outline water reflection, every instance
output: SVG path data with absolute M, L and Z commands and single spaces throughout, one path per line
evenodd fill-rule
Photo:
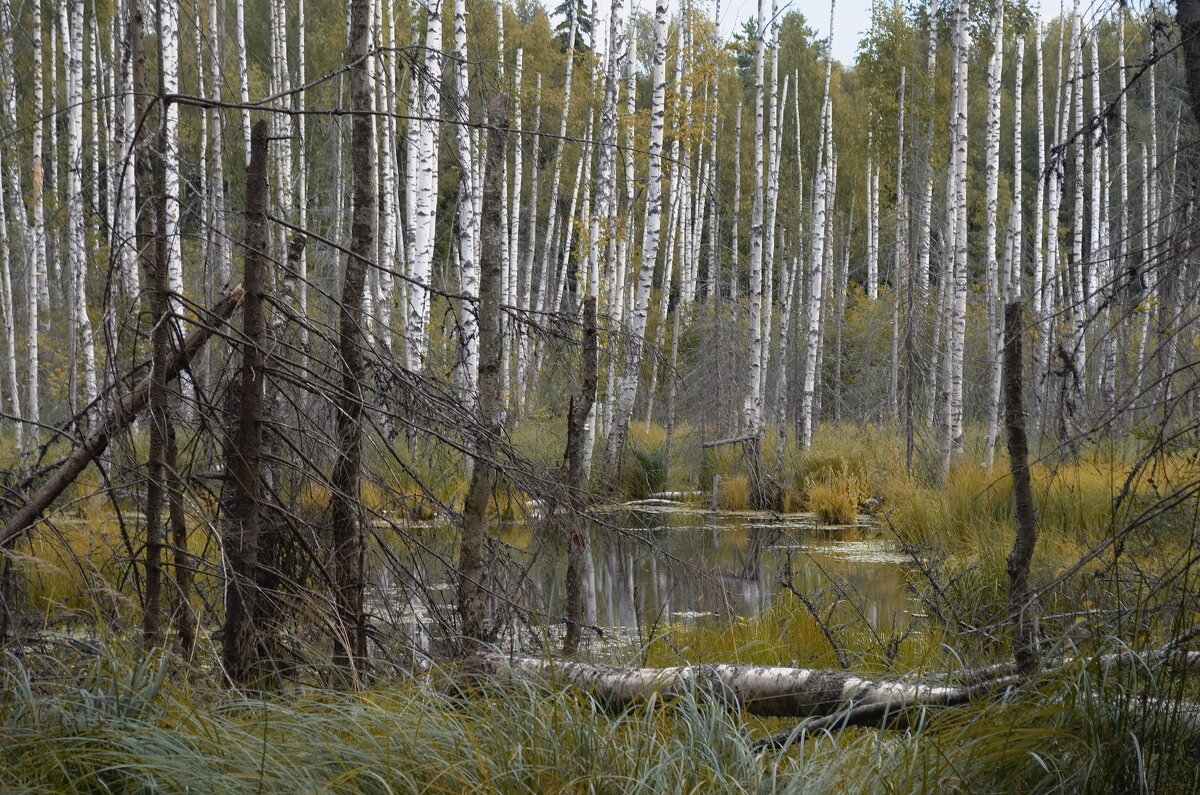
M 765 610 L 789 585 L 836 620 L 860 620 L 879 633 L 901 631 L 909 625 L 911 604 L 906 584 L 910 563 L 868 526 L 831 528 L 816 525 L 811 515 L 780 515 L 750 512 L 712 512 L 679 506 L 639 506 L 613 509 L 591 531 L 591 561 L 585 576 L 589 622 L 611 640 L 637 640 L 668 623 L 751 617 Z M 421 531 L 419 543 L 404 543 L 380 569 L 378 603 L 371 608 L 404 627 L 418 653 L 451 627 L 455 593 L 450 566 L 455 556 L 455 535 L 450 529 L 429 527 Z M 561 629 L 565 563 L 558 537 L 526 522 L 505 524 L 498 543 L 514 555 L 493 586 L 498 599 L 496 620 L 502 619 L 501 601 L 516 604 L 527 628 L 555 637 Z

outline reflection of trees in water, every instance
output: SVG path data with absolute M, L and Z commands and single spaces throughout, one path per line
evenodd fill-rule
M 719 619 L 755 615 L 769 608 L 785 565 L 786 550 L 792 550 L 792 584 L 828 607 L 838 601 L 837 614 L 857 623 L 866 620 L 881 633 L 908 620 L 895 617 L 908 606 L 902 566 L 846 560 L 810 547 L 837 547 L 845 541 L 860 541 L 861 536 L 830 535 L 827 530 L 767 523 L 747 524 L 744 517 L 716 516 L 716 535 L 711 517 L 631 511 L 613 517 L 615 523 L 627 521 L 632 527 L 593 526 L 584 584 L 587 626 L 616 630 L 621 637 L 642 637 L 669 622 L 690 621 L 705 613 Z M 455 607 L 448 560 L 451 529 L 429 530 L 419 546 L 393 551 L 390 559 L 376 569 L 378 578 L 370 596 L 372 611 L 409 634 L 415 663 L 450 634 Z M 564 604 L 559 536 L 532 533 L 523 549 L 501 543 L 489 551 L 497 554 L 495 611 L 510 616 L 502 642 L 507 643 L 510 633 L 525 628 L 538 637 L 561 632 Z M 380 655 L 396 644 L 377 643 Z

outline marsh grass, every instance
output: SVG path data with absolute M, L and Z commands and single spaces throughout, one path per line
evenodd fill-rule
M 807 504 L 808 509 L 816 514 L 821 523 L 827 525 L 845 525 L 854 523 L 858 516 L 860 503 L 866 495 L 866 490 L 858 475 L 852 473 L 847 462 L 843 458 L 840 468 L 835 471 L 824 470 L 809 477 L 806 482 Z
M 51 529 L 18 548 L 23 587 L 45 619 L 70 613 L 92 628 L 98 652 L 10 653 L 0 665 L 0 788 L 51 792 L 158 791 L 254 792 L 675 792 L 679 791 L 836 792 L 1195 791 L 1195 732 L 1171 705 L 1200 698 L 1188 673 L 1168 667 L 1112 671 L 1079 665 L 993 701 L 939 713 L 921 732 L 855 729 L 809 737 L 786 754 L 753 752 L 748 739 L 787 724 L 733 713 L 698 694 L 613 715 L 581 693 L 528 680 L 453 696 L 434 679 L 381 680 L 357 692 L 298 687 L 268 696 L 233 698 L 211 672 L 188 678 L 165 656 L 135 657 L 137 640 L 122 633 L 137 622 L 132 586 L 120 576 L 130 556 L 111 519 L 112 506 L 95 478 L 77 483 Z M 749 620 L 663 627 L 638 650 L 637 662 L 659 665 L 715 661 L 850 668 L 868 675 L 910 676 L 1006 659 L 1004 558 L 1012 538 L 1011 488 L 1003 459 L 990 469 L 964 457 L 941 489 L 905 470 L 900 445 L 887 428 L 825 426 L 808 451 L 785 448 L 783 477 L 813 504 L 813 488 L 827 485 L 847 507 L 868 496 L 881 501 L 881 532 L 913 549 L 924 570 L 913 569 L 909 583 L 930 614 L 914 633 L 866 625 L 840 594 L 817 600 L 818 615 L 833 625 L 842 656 L 831 646 L 820 620 L 782 591 L 768 610 Z M 1150 648 L 1197 621 L 1196 588 L 1188 563 L 1197 506 L 1194 498 L 1129 536 L 1123 557 L 1107 553 L 1041 603 L 1050 651 L 1085 656 L 1137 644 Z M 1198 475 L 1190 453 L 1169 451 L 1134 470 L 1138 448 L 1085 451 L 1070 461 L 1039 461 L 1033 471 L 1040 535 L 1033 580 L 1046 583 L 1150 502 Z M 434 447 L 402 452 L 407 469 L 379 469 L 366 496 L 373 510 L 401 510 L 431 492 L 452 505 L 465 484 L 456 452 Z M 682 433 L 680 452 L 672 454 L 669 485 L 711 487 L 711 474 L 722 475 L 722 504 L 737 508 L 748 502 L 749 485 L 740 448 L 700 451 L 695 439 Z M 665 434 L 653 427 L 630 438 L 635 494 L 664 488 Z M 524 495 L 501 488 L 493 508 L 497 517 L 516 512 Z M 329 495 L 315 485 L 298 494 L 299 509 L 319 511 Z M 766 440 L 763 460 L 774 462 L 773 440 Z
M 1014 691 L 1006 698 L 933 713 L 918 732 L 853 729 L 807 736 L 786 753 L 753 751 L 752 738 L 789 726 L 788 721 L 743 716 L 697 690 L 665 703 L 657 699 L 618 713 L 610 712 L 586 695 L 548 681 L 519 680 L 473 688 L 461 694 L 430 678 L 381 682 L 362 692 L 301 689 L 271 696 L 237 697 L 174 677 L 169 658 L 151 654 L 136 665 L 104 648 L 95 656 L 7 659 L 0 669 L 0 786 L 14 790 L 53 792 L 529 792 L 1020 792 L 1075 789 L 1092 792 L 1185 791 L 1196 784 L 1196 768 L 1189 761 L 1195 739 L 1169 707 L 1148 712 L 1138 701 L 1145 693 L 1181 694 L 1180 678 L 1167 669 L 1138 673 L 1089 669 L 1081 665 Z

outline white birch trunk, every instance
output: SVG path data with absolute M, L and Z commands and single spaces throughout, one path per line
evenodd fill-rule
M 27 324 L 26 331 L 26 411 L 32 427 L 31 438 L 38 437 L 37 424 L 40 420 L 40 365 L 39 332 L 41 324 L 40 308 L 48 306 L 48 282 L 46 270 L 46 256 L 43 189 L 44 185 L 43 126 L 40 121 L 34 123 L 32 128 L 30 205 L 31 209 L 31 233 L 30 272 L 27 278 L 26 291 Z M 42 11 L 39 3 L 32 11 L 33 89 L 34 112 L 42 116 L 46 114 L 43 78 Z
M 900 302 L 902 259 L 908 262 L 907 243 L 905 236 L 907 226 L 907 203 L 904 191 L 906 68 L 902 65 L 900 79 L 897 130 L 898 148 L 897 146 L 893 259 L 890 282 L 890 290 L 892 305 L 892 328 L 889 391 L 890 418 L 894 421 L 900 417 L 900 393 L 899 384 L 900 362 L 899 348 L 900 344 Z
M 164 129 L 165 137 L 162 159 L 164 172 L 165 209 L 166 267 L 168 287 L 170 294 L 170 309 L 176 339 L 183 339 L 182 320 L 184 316 L 182 254 L 180 227 L 182 205 L 180 201 L 179 130 L 179 105 L 173 103 L 166 105 Z M 167 2 L 162 4 L 162 12 L 158 17 L 158 31 L 161 51 L 160 76 L 163 91 L 168 94 L 179 93 L 179 9 L 178 4 Z M 185 372 L 180 372 L 180 384 L 185 404 L 194 402 L 194 389 L 190 376 Z
M 465 0 L 454 0 L 454 50 L 458 105 L 455 111 L 456 119 L 463 123 L 456 128 L 457 152 L 460 170 L 458 212 L 458 247 L 459 289 L 466 296 L 477 296 L 479 288 L 479 260 L 477 248 L 479 220 L 475 213 L 476 186 L 474 165 L 477 155 L 471 130 L 466 124 L 469 120 L 469 100 L 470 96 L 467 43 L 467 10 Z M 478 369 L 478 325 L 476 307 L 464 300 L 460 308 L 461 338 L 455 377 L 460 389 L 460 396 L 468 406 L 473 406 L 476 400 Z
M 21 451 L 24 447 L 23 431 L 24 427 L 21 405 L 20 386 L 17 377 L 16 321 L 14 310 L 10 259 L 15 247 L 6 243 L 0 249 L 0 320 L 4 325 L 6 364 L 4 374 L 6 378 L 8 410 L 14 429 L 16 448 Z M 5 241 L 10 241 L 7 207 L 8 201 L 7 189 L 0 193 L 0 234 L 4 235 Z M 3 158 L 4 146 L 0 147 L 0 174 L 10 174 L 4 170 L 7 163 Z M 9 10 L 6 3 L 1 12 L 7 20 Z M 4 88 L 6 94 L 10 88 L 7 83 Z M 11 187 L 19 187 L 19 182 Z
M 1078 12 L 1079 2 L 1075 0 L 1075 11 L 1072 16 L 1072 69 L 1074 125 L 1077 137 L 1074 143 L 1075 162 L 1072 249 L 1072 264 L 1070 280 L 1070 300 L 1072 324 L 1072 346 L 1070 368 L 1072 372 L 1067 374 L 1072 390 L 1077 398 L 1081 397 L 1082 377 L 1086 355 L 1085 332 L 1087 317 L 1087 308 L 1085 276 L 1086 268 L 1084 260 L 1087 254 L 1084 243 L 1085 223 L 1085 153 L 1088 142 L 1084 129 L 1083 103 L 1084 93 L 1082 56 L 1083 42 L 1080 30 L 1081 19 Z
M 662 211 L 661 165 L 665 122 L 666 68 L 666 42 L 668 22 L 667 0 L 657 0 L 655 10 L 655 31 L 651 80 L 652 87 L 650 136 L 648 148 L 647 209 L 636 295 L 629 325 L 629 351 L 618 387 L 605 450 L 606 479 L 611 484 L 617 473 L 636 394 L 655 265 L 657 260 Z
M 763 415 L 761 387 L 762 347 L 762 316 L 764 312 L 762 290 L 763 256 L 764 170 L 764 79 L 765 41 L 767 29 L 764 11 L 764 0 L 758 0 L 755 79 L 755 116 L 752 212 L 750 235 L 749 272 L 750 318 L 749 383 L 744 406 L 743 428 L 747 434 L 756 434 L 761 430 Z
M 1034 30 L 1033 42 L 1035 53 L 1036 128 L 1037 132 L 1036 157 L 1036 175 L 1033 218 L 1033 273 L 1029 291 L 1032 298 L 1033 314 L 1036 322 L 1040 322 L 1042 311 L 1041 303 L 1043 294 L 1042 285 L 1045 267 L 1045 251 L 1043 235 L 1045 217 L 1044 213 L 1046 190 L 1045 158 L 1046 136 L 1044 82 L 1043 50 L 1041 38 L 1040 19 Z M 1037 350 L 1035 346 L 1033 353 L 1037 357 Z M 1033 372 L 1037 372 L 1036 361 Z
M 872 132 L 868 129 L 868 149 L 866 171 L 866 196 L 867 232 L 866 275 L 865 292 L 868 299 L 872 301 L 876 300 L 878 295 L 878 199 L 875 191 L 876 173 L 873 157 L 873 147 Z
M 33 242 L 21 194 L 21 173 L 15 156 L 11 152 L 0 167 L 0 174 L 5 184 L 0 187 L 0 232 L 5 238 L 0 266 L 2 280 L 3 306 L 9 394 L 9 410 L 15 424 L 15 440 L 18 450 L 24 451 L 25 416 L 22 410 L 22 384 L 18 381 L 17 370 L 18 358 L 16 308 L 19 301 L 12 288 L 11 263 L 13 253 L 19 249 L 24 255 L 26 280 L 33 289 L 26 288 L 26 307 L 32 309 L 28 321 L 28 335 L 33 337 L 36 346 L 37 320 L 35 277 L 31 247 Z M 14 20 L 10 0 L 5 0 L 0 7 L 0 37 L 3 41 L 0 69 L 3 85 L 3 109 L 9 120 L 17 119 L 17 89 L 13 55 L 13 34 Z M 16 234 L 10 234 L 9 209 L 11 207 L 11 222 Z M 20 249 L 10 241 L 21 241 Z M 0 145 L 0 155 L 4 154 L 5 145 Z M 35 8 L 34 15 L 41 14 Z M 31 294 L 35 300 L 28 301 Z
M 966 191 L 967 173 L 968 49 L 967 38 L 968 0 L 955 0 L 953 29 L 952 128 L 951 171 L 950 188 L 953 194 L 949 224 L 953 229 L 953 251 L 949 290 L 948 315 L 942 385 L 944 406 L 940 439 L 940 469 L 943 482 L 948 475 L 953 452 L 961 448 L 963 421 L 963 367 L 968 279 L 967 268 L 967 253 L 968 249 Z
M 235 0 L 235 45 L 237 50 L 239 77 L 239 98 L 243 106 L 241 115 L 246 165 L 249 165 L 251 126 L 250 121 L 248 63 L 245 30 L 245 11 L 244 6 L 245 0 Z
M 989 62 L 987 79 L 988 107 L 986 134 L 985 198 L 986 216 L 985 248 L 987 289 L 988 379 L 984 465 L 990 468 L 993 464 L 1000 424 L 1001 357 L 1003 340 L 1002 306 L 1000 266 L 998 256 L 998 201 L 1001 111 L 1004 33 L 1004 1 L 998 0 L 994 8 L 991 26 L 993 52 Z
M 740 226 L 742 177 L 741 156 L 743 103 L 739 100 L 736 105 L 735 118 L 734 145 L 735 183 L 732 210 L 731 227 L 731 243 L 730 302 L 736 304 L 739 299 L 740 265 Z
M 232 262 L 225 213 L 224 186 L 225 182 L 223 157 L 224 139 L 223 115 L 219 107 L 209 110 L 209 131 L 211 138 L 209 149 L 212 159 L 211 174 L 211 188 L 207 191 L 212 226 L 213 258 L 216 265 L 217 280 L 224 290 L 230 283 L 232 276 Z M 210 88 L 213 98 L 221 101 L 224 91 L 224 69 L 222 55 L 222 40 L 218 24 L 219 0 L 209 0 L 208 15 Z M 130 169 L 123 184 L 129 184 L 129 230 L 134 222 L 133 174 Z M 132 94 L 129 98 L 129 114 L 125 119 L 132 119 Z M 130 257 L 129 269 L 136 274 L 136 265 Z M 305 280 L 302 275 L 300 283 L 300 290 L 305 290 Z
M 918 291 L 923 294 L 930 278 L 933 185 L 933 170 L 928 161 L 932 152 L 934 127 L 933 102 L 935 91 L 936 58 L 938 42 L 935 12 L 937 0 L 930 0 L 928 11 L 929 21 L 926 68 L 926 75 L 928 83 L 926 100 L 930 108 L 925 141 L 926 162 L 923 168 L 923 191 L 919 202 L 917 228 L 917 249 L 916 253 L 918 278 L 915 280 Z M 929 381 L 932 385 L 936 380 L 936 369 L 931 368 Z M 933 347 L 936 356 L 936 342 Z
M 68 223 L 68 268 L 74 331 L 72 342 L 81 352 L 85 395 L 88 405 L 94 403 L 98 396 L 94 340 L 91 322 L 87 310 L 87 253 L 83 185 L 83 37 L 84 13 L 82 0 L 72 0 L 71 7 L 63 9 L 63 19 L 67 20 L 69 35 L 64 37 L 64 57 L 67 69 L 67 201 Z
M 409 255 L 411 264 L 410 276 L 416 283 L 409 287 L 406 330 L 407 362 L 410 370 L 419 371 L 423 368 L 430 303 L 428 288 L 432 278 L 432 262 L 434 253 L 438 179 L 439 125 L 436 120 L 439 113 L 442 69 L 442 28 L 439 3 L 433 3 L 426 7 L 427 14 L 424 57 L 417 128 L 417 156 L 413 167 L 417 170 L 412 223 L 414 227 Z
M 527 241 L 524 253 L 518 308 L 525 315 L 535 308 L 533 282 L 535 276 L 534 266 L 538 237 L 538 213 L 540 180 L 538 170 L 541 142 L 540 134 L 542 114 L 541 100 L 542 86 L 542 74 L 537 72 L 535 79 L 534 121 L 532 126 L 530 144 L 532 155 L 530 165 L 530 205 L 528 214 Z M 518 417 L 523 415 L 528 390 L 525 386 L 529 369 L 530 339 L 524 324 L 517 324 L 517 346 L 516 409 Z M 547 240 L 544 245 L 548 247 L 551 241 Z
M 820 353 L 821 314 L 823 310 L 827 212 L 827 170 L 831 167 L 833 154 L 831 125 L 832 119 L 829 90 L 831 79 L 831 61 L 827 61 L 819 140 L 822 142 L 816 166 L 813 200 L 810 264 L 810 280 L 806 313 L 808 322 L 798 444 L 803 448 L 811 445 L 815 424 L 817 394 L 816 390 Z
M 769 137 L 766 195 L 766 216 L 764 230 L 763 276 L 763 329 L 762 362 L 760 368 L 760 383 L 758 391 L 764 404 L 760 412 L 760 423 L 765 423 L 767 411 L 768 379 L 771 358 L 775 271 L 775 247 L 776 221 L 779 193 L 779 175 L 783 128 L 782 119 L 782 108 L 787 105 L 788 80 L 790 76 L 785 75 L 782 91 L 777 96 L 778 65 L 780 54 L 777 33 L 771 49 L 773 49 L 770 93 L 771 122 L 768 129 Z M 776 18 L 774 2 L 772 19 Z

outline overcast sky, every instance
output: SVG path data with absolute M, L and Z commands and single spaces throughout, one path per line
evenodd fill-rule
M 835 58 L 847 66 L 853 63 L 859 41 L 869 26 L 871 0 L 837 0 L 836 9 L 833 53 Z M 829 24 L 829 0 L 780 0 L 780 17 L 792 10 L 800 11 L 820 38 L 827 37 Z M 757 0 L 721 0 L 720 29 L 727 37 L 739 31 L 743 20 L 753 18 L 757 12 Z M 653 0 L 632 0 L 637 7 L 653 13 Z M 707 14 L 712 15 L 713 0 L 699 0 L 700 6 Z M 600 16 L 606 19 L 608 0 L 599 0 Z M 669 0 L 671 13 L 677 13 L 679 0 Z M 558 3 L 546 1 L 546 6 L 552 8 Z M 771 0 L 765 0 L 765 4 L 769 8 Z
M 869 27 L 871 0 L 837 0 L 834 27 L 833 53 L 835 58 L 847 66 L 853 63 L 859 41 Z M 828 37 L 830 8 L 828 0 L 779 0 L 780 17 L 790 11 L 799 11 L 804 15 L 810 27 L 816 30 L 819 37 Z M 739 29 L 743 20 L 754 17 L 757 12 L 757 0 L 722 0 L 720 27 L 723 33 L 730 35 Z M 769 8 L 771 0 L 766 0 L 765 6 Z

